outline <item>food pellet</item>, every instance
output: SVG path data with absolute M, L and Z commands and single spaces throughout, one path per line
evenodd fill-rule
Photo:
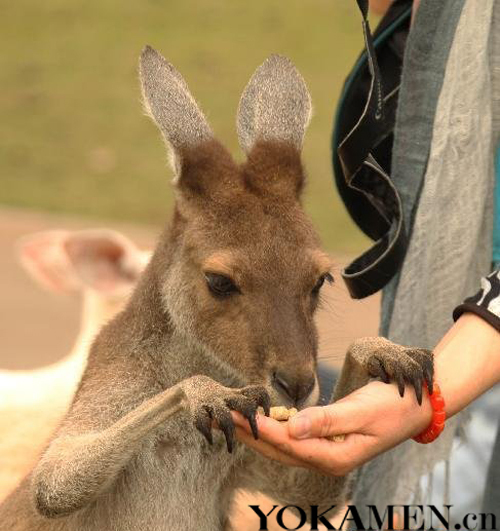
M 270 407 L 270 416 L 274 419 L 280 421 L 287 421 L 299 411 L 295 408 L 289 409 L 283 406 L 279 406 L 275 407 Z

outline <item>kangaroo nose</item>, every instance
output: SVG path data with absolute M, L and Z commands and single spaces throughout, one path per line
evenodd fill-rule
M 314 389 L 315 383 L 315 378 L 313 374 L 303 375 L 291 374 L 282 370 L 280 371 L 275 371 L 273 375 L 273 386 L 281 395 L 292 401 L 294 405 L 300 405 L 307 399 Z

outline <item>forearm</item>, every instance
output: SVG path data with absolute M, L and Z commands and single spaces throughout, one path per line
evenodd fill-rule
M 52 442 L 50 446 L 32 473 L 31 484 L 33 498 L 37 511 L 42 515 L 49 518 L 64 516 L 82 508 L 96 498 L 100 493 L 108 488 L 114 481 L 129 455 L 129 451 L 125 452 L 121 444 L 115 445 L 101 433 L 90 433 L 77 436 L 61 437 Z
M 464 313 L 442 339 L 434 350 L 435 358 L 435 374 L 445 400 L 447 416 L 451 416 L 461 410 L 500 380 L 500 333 L 482 318 L 472 313 Z
M 113 484 L 121 470 L 125 467 L 137 450 L 145 436 L 183 407 L 185 394 L 180 387 L 176 386 L 146 401 L 104 430 L 96 432 L 66 434 L 62 431 L 52 442 L 34 470 L 32 476 L 32 491 L 38 512 L 47 517 L 56 517 L 69 514 L 85 506 Z

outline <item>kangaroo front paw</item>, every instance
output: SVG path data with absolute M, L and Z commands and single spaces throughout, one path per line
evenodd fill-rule
M 418 403 L 422 405 L 422 390 L 424 381 L 432 394 L 434 369 L 433 362 L 433 354 L 430 350 L 400 346 L 382 338 L 367 338 L 354 345 L 354 355 L 356 350 L 361 349 L 360 356 L 355 356 L 359 363 L 360 360 L 371 377 L 379 378 L 386 383 L 395 382 L 398 386 L 399 393 L 403 398 L 406 384 L 408 384 L 414 388 Z
M 270 408 L 270 399 L 266 390 L 260 386 L 249 386 L 239 389 L 228 388 L 204 376 L 197 376 L 190 379 L 191 380 L 185 389 L 195 427 L 202 433 L 209 443 L 213 445 L 212 430 L 212 424 L 215 420 L 225 437 L 228 451 L 232 453 L 235 429 L 231 414 L 231 410 L 241 413 L 248 421 L 255 439 L 259 438 L 256 419 L 257 407 L 262 407 L 268 417 Z

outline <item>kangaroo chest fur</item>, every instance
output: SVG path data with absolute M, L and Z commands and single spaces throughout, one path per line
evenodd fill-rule
M 142 529 L 161 531 L 183 529 L 187 531 L 194 530 L 219 531 L 229 528 L 229 516 L 232 499 L 241 483 L 245 467 L 252 460 L 253 451 L 242 444 L 237 444 L 232 453 L 228 453 L 225 439 L 221 431 L 213 430 L 213 446 L 209 444 L 195 427 L 187 411 L 180 411 L 152 432 L 144 441 L 137 455 L 129 462 L 110 491 L 74 517 L 78 523 L 76 528 L 91 531 L 115 530 L 122 531 Z M 193 345 L 187 346 L 184 337 L 174 334 L 163 340 L 164 363 L 157 365 L 157 375 L 163 380 L 161 387 L 168 388 L 196 374 L 208 374 L 225 385 L 231 385 L 230 378 L 221 376 L 208 358 Z M 75 525 L 72 521 L 67 529 L 75 530 Z M 148 512 L 144 511 L 145 500 L 147 500 Z M 103 521 L 107 522 L 106 527 L 102 526 Z
M 152 531 L 166 531 L 182 529 L 188 531 L 218 531 L 230 529 L 229 516 L 232 500 L 240 481 L 239 472 L 243 470 L 251 451 L 239 444 L 229 455 L 223 435 L 214 432 L 214 444 L 210 446 L 182 414 L 168 427 L 169 435 L 165 436 L 166 429 L 160 429 L 154 436 L 145 440 L 140 453 L 132 459 L 118 477 L 112 487 L 83 509 L 65 517 L 54 519 L 45 519 L 31 510 L 25 514 L 17 508 L 25 505 L 29 494 L 28 481 L 2 508 L 11 513 L 0 525 L 0 530 L 21 531 L 133 531 L 141 529 Z M 172 430 L 182 433 L 181 437 L 172 440 Z
M 190 430 L 180 440 L 165 442 L 160 439 L 150 443 L 150 447 L 133 460 L 121 475 L 112 490 L 74 518 L 88 531 L 102 531 L 106 529 L 120 531 L 143 529 L 154 531 L 164 531 L 176 529 L 218 531 L 228 528 L 229 509 L 238 481 L 238 469 L 248 452 L 240 444 L 232 454 L 228 454 L 223 436 L 214 434 L 214 446 L 210 447 L 195 430 Z M 144 511 L 144 501 L 147 500 L 148 512 Z

